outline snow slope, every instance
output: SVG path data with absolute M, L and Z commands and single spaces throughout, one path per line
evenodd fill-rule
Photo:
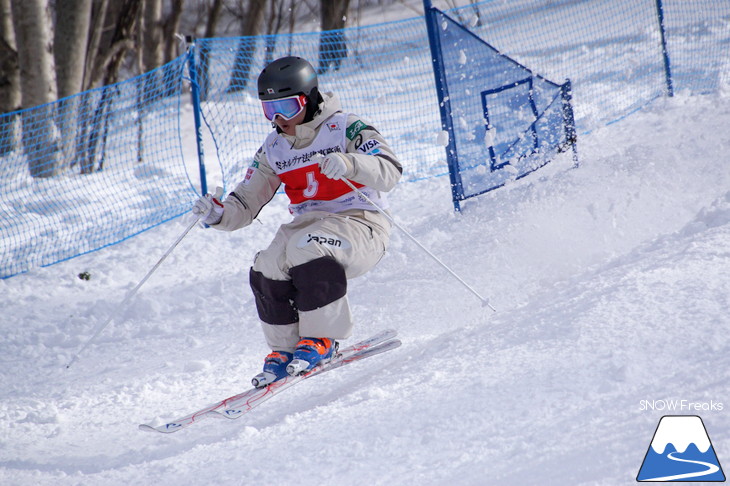
M 580 168 L 564 160 L 514 184 L 467 202 L 462 215 L 453 214 L 447 177 L 400 185 L 391 196 L 394 215 L 410 232 L 490 300 L 499 312 L 492 313 L 395 229 L 389 254 L 373 272 L 351 282 L 350 295 L 358 325 L 353 340 L 390 326 L 399 330 L 404 345 L 398 350 L 312 379 L 275 398 L 239 421 L 210 420 L 170 436 L 139 431 L 137 423 L 174 418 L 245 388 L 266 353 L 246 279 L 253 253 L 266 246 L 280 223 L 288 220 L 283 199 L 275 199 L 251 227 L 229 234 L 195 228 L 146 284 L 131 305 L 67 371 L 65 365 L 186 227 L 180 220 L 99 252 L 0 281 L 0 365 L 0 485 L 130 485 L 281 484 L 410 485 L 635 485 L 635 478 L 662 414 L 701 414 L 721 464 L 730 463 L 730 345 L 727 338 L 730 327 L 730 170 L 726 153 L 730 147 L 730 96 L 723 93 L 704 97 L 677 96 L 579 139 Z M 686 400 L 681 410 L 646 410 L 645 401 Z M 87 282 L 76 277 L 85 270 L 92 276 Z

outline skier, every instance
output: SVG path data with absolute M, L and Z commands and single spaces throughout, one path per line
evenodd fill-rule
M 380 133 L 356 114 L 343 112 L 337 95 L 319 92 L 317 75 L 310 63 L 303 58 L 290 56 L 275 60 L 265 67 L 258 77 L 258 91 L 264 114 L 274 128 L 256 154 L 244 178 L 222 203 L 210 194 L 197 199 L 193 210 L 205 224 L 219 230 L 232 231 L 249 225 L 283 182 L 289 200 L 292 222 L 281 225 L 269 247 L 257 253 L 250 271 L 250 282 L 265 338 L 272 351 L 264 360 L 263 371 L 252 380 L 254 386 L 261 387 L 290 375 L 300 374 L 331 358 L 336 349 L 336 340 L 349 338 L 353 324 L 347 296 L 347 280 L 364 274 L 378 263 L 388 246 L 391 223 L 340 178 L 346 178 L 381 208 L 387 208 L 386 193 L 394 187 L 402 175 L 402 166 Z

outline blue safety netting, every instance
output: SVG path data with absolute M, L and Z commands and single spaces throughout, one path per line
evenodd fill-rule
M 0 116 L 0 261 L 0 276 L 5 277 L 39 266 L 50 264 L 112 244 L 186 212 L 195 193 L 181 158 L 181 139 L 180 118 L 188 114 L 180 106 L 190 104 L 181 73 L 187 63 L 181 58 L 166 66 L 129 81 L 86 92 L 54 103 Z
M 139 77 L 42 106 L 0 116 L 0 277 L 6 277 L 113 244 L 188 211 L 201 187 L 189 79 L 190 56 L 184 55 L 168 64 Z M 517 106 L 533 117 L 532 102 L 537 108 L 555 98 L 542 95 L 538 86 L 544 79 L 561 86 L 567 78 L 572 82 L 573 107 L 578 135 L 622 118 L 668 92 L 668 79 L 674 92 L 707 93 L 730 85 L 730 2 L 723 0 L 564 0 L 492 0 L 445 12 L 482 40 L 535 75 L 511 89 L 488 87 L 476 99 L 483 114 L 503 126 L 510 121 L 510 107 Z M 339 93 L 345 109 L 365 117 L 389 140 L 405 167 L 405 182 L 449 174 L 431 54 L 425 20 L 420 18 L 324 33 L 198 40 L 189 53 L 196 58 L 195 77 L 200 88 L 201 133 L 209 186 L 222 185 L 229 189 L 242 178 L 252 156 L 270 128 L 261 113 L 254 86 L 257 74 L 270 59 L 291 54 L 306 57 L 318 68 L 322 89 Z M 463 168 L 474 168 L 464 181 L 467 192 L 480 192 L 480 170 L 490 170 L 514 159 L 509 141 L 501 139 L 497 130 L 486 169 L 465 158 Z M 465 119 L 475 137 L 490 138 L 482 121 Z M 545 121 L 556 122 L 559 113 L 548 109 Z M 658 5 L 662 6 L 664 37 L 660 29 Z M 549 132 L 535 127 L 535 137 Z M 461 54 L 450 56 L 458 65 Z
M 459 201 L 497 188 L 512 180 L 523 177 L 551 161 L 556 154 L 570 150 L 575 157 L 575 128 L 570 96 L 570 82 L 559 84 L 548 80 L 503 54 L 447 15 L 435 9 L 430 9 L 428 16 L 441 103 L 442 124 L 448 137 L 446 150 L 449 162 L 453 197 L 456 209 L 460 209 Z

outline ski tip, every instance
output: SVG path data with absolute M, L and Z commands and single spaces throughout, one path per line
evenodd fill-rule
M 233 419 L 237 418 L 244 413 L 245 413 L 245 411 L 240 409 L 226 409 L 219 415 L 221 415 L 226 418 Z
M 158 426 L 147 424 L 141 424 L 137 427 L 141 430 L 149 432 L 172 433 L 185 427 L 183 424 L 172 422 L 174 423 L 169 423 Z

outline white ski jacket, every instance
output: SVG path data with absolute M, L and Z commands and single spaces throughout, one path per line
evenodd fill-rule
M 317 165 L 309 162 L 309 157 L 323 148 L 322 144 L 327 144 L 324 135 L 332 130 L 344 130 L 340 147 L 327 149 L 344 152 L 348 166 L 345 176 L 375 200 L 385 204 L 384 192 L 390 191 L 398 182 L 402 173 L 402 166 L 382 136 L 373 127 L 353 113 L 344 116 L 338 97 L 330 93 L 322 93 L 324 101 L 319 105 L 319 111 L 311 121 L 297 126 L 295 137 L 273 131 L 254 157 L 245 177 L 229 195 L 224 202 L 224 211 L 221 221 L 212 227 L 222 230 L 231 231 L 247 226 L 255 219 L 262 207 L 270 201 L 282 183 L 301 187 L 288 187 L 287 192 L 292 204 L 290 208 L 295 216 L 307 210 L 307 189 L 306 172 L 310 172 L 309 177 L 315 177 L 320 189 L 312 200 L 312 210 L 325 210 L 336 213 L 354 210 L 374 210 L 363 205 L 355 206 L 333 202 L 357 199 L 354 194 L 346 195 L 351 190 L 342 191 L 345 182 L 328 179 L 320 174 Z M 291 152 L 293 162 L 310 168 L 300 171 L 300 182 L 281 168 L 282 153 Z M 382 215 L 369 215 L 368 219 L 377 221 L 380 226 L 389 229 L 390 225 Z M 338 119 L 346 120 L 343 126 L 333 126 Z M 268 153 L 275 151 L 277 160 L 272 160 Z M 317 150 L 309 150 L 314 142 Z

